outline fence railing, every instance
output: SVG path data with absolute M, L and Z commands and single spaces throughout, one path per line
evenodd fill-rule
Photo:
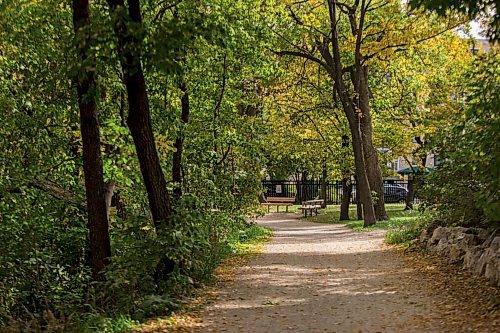
M 321 192 L 322 184 L 322 180 L 293 181 L 289 180 L 267 180 L 262 182 L 264 190 L 265 196 L 284 197 L 295 197 L 297 205 L 306 200 L 311 200 L 315 198 L 323 198 Z M 402 202 L 406 198 L 408 182 L 396 180 L 384 180 L 384 190 L 385 202 L 389 203 L 394 202 Z M 326 183 L 326 200 L 327 204 L 340 204 L 343 194 L 342 181 L 330 181 Z M 353 181 L 353 188 L 351 202 L 355 203 L 357 199 L 356 190 L 356 183 Z

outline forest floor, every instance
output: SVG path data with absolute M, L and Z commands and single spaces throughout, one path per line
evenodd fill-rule
M 500 293 L 498 289 L 486 286 L 483 280 L 471 276 L 457 267 L 446 265 L 432 258 L 415 253 L 410 254 L 383 244 L 383 230 L 373 230 L 366 232 L 357 232 L 338 224 L 317 224 L 300 219 L 298 214 L 268 214 L 257 222 L 273 229 L 274 237 L 265 246 L 261 254 L 252 258 L 245 265 L 234 268 L 231 279 L 225 278 L 214 291 L 214 300 L 195 316 L 194 322 L 173 331 L 214 332 L 312 332 L 500 332 Z

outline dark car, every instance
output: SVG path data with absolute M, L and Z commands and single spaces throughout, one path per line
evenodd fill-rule
M 384 184 L 384 199 L 385 203 L 397 203 L 405 201 L 408 193 L 408 190 L 400 185 Z M 353 202 L 356 202 L 357 198 L 356 188 L 357 187 L 353 186 L 352 193 L 352 198 Z M 341 197 L 343 194 L 341 189 L 338 190 Z
M 404 202 L 406 199 L 408 193 L 407 189 L 401 186 L 397 185 L 384 184 L 384 198 L 386 203 L 393 203 Z

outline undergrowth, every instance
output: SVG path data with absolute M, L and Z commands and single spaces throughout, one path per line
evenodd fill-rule
M 210 281 L 222 260 L 233 254 L 247 251 L 252 243 L 268 237 L 271 231 L 254 224 L 249 224 L 243 216 L 220 211 L 208 211 L 200 200 L 187 194 L 178 203 L 169 225 L 164 226 L 156 232 L 150 219 L 135 215 L 123 220 L 114 215 L 111 224 L 112 257 L 105 273 L 106 282 L 93 282 L 90 276 L 88 242 L 84 216 L 68 210 L 62 205 L 48 218 L 44 211 L 48 209 L 44 201 L 35 207 L 28 196 L 19 198 L 16 205 L 10 205 L 12 200 L 0 200 L 0 210 L 9 214 L 0 215 L 0 298 L 0 332 L 125 332 L 137 323 L 156 316 L 167 315 L 183 306 L 182 300 L 196 288 Z M 164 257 L 174 260 L 176 267 L 168 276 L 157 276 L 159 264 Z M 25 217 L 22 224 L 18 222 L 23 213 Z M 47 200 L 47 205 L 55 205 Z
M 223 260 L 235 256 L 245 255 L 253 252 L 257 246 L 267 240 L 272 234 L 272 230 L 253 223 L 242 225 L 240 229 L 232 230 L 220 244 L 216 253 L 212 253 L 206 261 L 206 270 L 194 286 L 199 286 L 202 284 L 210 284 L 214 282 L 214 271 Z M 135 320 L 129 315 L 120 314 L 116 316 L 109 317 L 104 314 L 96 314 L 85 315 L 77 326 L 73 327 L 72 332 L 92 333 L 96 332 L 103 333 L 118 333 L 127 332 L 139 328 L 141 320 Z M 184 296 L 179 295 L 179 299 L 172 299 L 172 303 L 165 305 L 170 306 L 171 310 L 180 311 L 184 306 L 183 297 L 191 293 L 193 289 L 185 290 Z M 161 296 L 157 297 L 161 300 Z

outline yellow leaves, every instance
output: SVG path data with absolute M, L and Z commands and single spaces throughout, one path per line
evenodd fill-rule
M 300 133 L 298 133 L 298 137 L 302 139 L 314 139 L 317 135 L 318 134 L 314 132 L 310 129 L 306 128 Z
M 164 135 L 161 134 L 156 136 L 155 140 L 157 148 L 159 154 L 164 155 L 175 151 L 174 144 L 173 146 L 173 141 L 169 139 Z
M 364 33 L 365 38 L 362 47 L 362 52 L 365 56 L 374 55 L 381 60 L 389 60 L 398 52 L 420 46 L 421 44 L 433 41 L 437 37 L 450 31 L 460 23 L 460 17 L 455 17 L 441 18 L 422 12 L 415 12 L 409 14 L 400 9 L 397 9 L 393 6 L 382 10 L 376 15 L 367 19 L 369 23 Z

